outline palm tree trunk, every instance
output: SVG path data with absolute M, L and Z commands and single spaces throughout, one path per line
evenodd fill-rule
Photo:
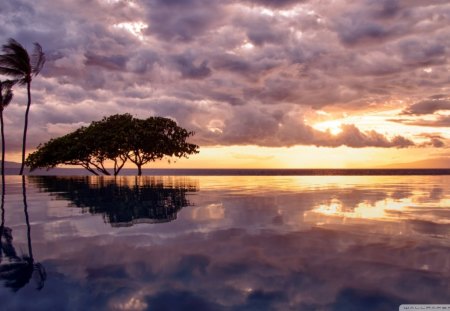
M 3 177 L 5 173 L 5 143 L 4 128 L 3 113 L 3 109 L 1 109 L 0 113 L 1 131 L 2 146 L 1 161 L 2 161 L 1 166 L 1 173 Z
M 28 101 L 25 116 L 24 130 L 23 134 L 22 153 L 22 160 L 21 167 L 19 175 L 23 175 L 24 168 L 25 162 L 26 141 L 27 136 L 28 120 L 28 116 L 31 104 L 31 90 L 30 92 L 31 85 L 31 81 L 27 83 L 27 89 Z

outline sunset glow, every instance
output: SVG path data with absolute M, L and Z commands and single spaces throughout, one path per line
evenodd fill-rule
M 66 1 L 57 5 L 49 0 L 19 4 L 8 2 L 0 13 L 7 26 L 0 36 L 3 43 L 12 37 L 28 46 L 36 40 L 43 46 L 47 61 L 40 75 L 33 80 L 33 105 L 30 111 L 30 126 L 27 147 L 30 153 L 40 144 L 109 115 L 128 112 L 136 117 L 162 116 L 175 120 L 181 126 L 196 133 L 191 140 L 200 146 L 200 154 L 171 163 L 163 160 L 147 167 L 226 168 L 257 168 L 450 167 L 450 85 L 448 81 L 450 66 L 448 39 L 450 32 L 446 18 L 450 11 L 450 4 L 438 1 L 429 3 L 386 1 L 334 1 L 330 2 L 245 0 L 239 1 L 141 1 L 99 0 L 91 2 L 89 10 L 82 9 L 76 1 Z M 25 88 L 16 88 L 14 102 L 5 111 L 5 120 L 8 161 L 19 161 L 24 107 L 27 97 Z M 19 24 L 14 16 L 30 22 Z

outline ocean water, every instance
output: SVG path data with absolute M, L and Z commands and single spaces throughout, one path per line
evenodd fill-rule
M 152 176 L 135 177 L 31 176 L 6 176 L 2 202 L 0 269 L 0 310 L 351 310 L 398 310 L 400 304 L 450 304 L 450 175 L 333 176 Z
M 373 176 L 402 175 L 450 175 L 450 168 L 413 169 L 175 169 L 143 169 L 143 175 L 148 176 L 364 176 L 362 175 Z M 32 172 L 27 172 L 28 175 L 43 176 L 79 176 L 94 175 L 84 169 L 78 168 L 55 168 L 50 170 L 42 169 L 38 169 Z M 137 174 L 137 169 L 125 168 L 120 171 L 120 176 L 133 176 Z M 6 168 L 6 175 L 19 175 L 19 168 Z

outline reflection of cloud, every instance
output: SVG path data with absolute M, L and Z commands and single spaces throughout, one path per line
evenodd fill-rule
M 192 208 L 192 218 L 195 220 L 210 220 L 215 219 L 215 220 L 224 218 L 224 209 L 223 204 L 218 203 L 214 203 L 206 206 Z
M 447 201 L 443 200 L 442 188 L 432 187 L 429 192 L 424 195 L 421 193 L 404 193 L 395 192 L 388 194 L 383 198 L 371 202 L 366 200 L 350 205 L 340 200 L 338 196 L 328 201 L 316 205 L 312 210 L 305 213 L 305 217 L 306 221 L 311 221 L 322 224 L 329 222 L 333 222 L 332 218 L 336 218 L 340 219 L 344 222 L 350 219 L 361 219 L 362 221 L 373 220 L 396 222 L 400 221 L 407 223 L 411 230 L 423 234 L 433 234 L 433 232 L 442 232 L 445 236 L 449 231 L 441 230 L 441 227 L 450 224 L 448 216 L 450 216 L 449 211 L 443 208 Z M 432 207 L 424 206 L 420 208 L 416 208 L 416 203 L 424 203 L 434 202 Z M 402 232 L 406 228 L 399 228 L 398 232 Z M 321 217 L 316 214 L 323 215 Z
M 330 310 L 336 311 L 343 310 L 365 310 L 369 311 L 384 310 L 388 310 L 395 306 L 400 306 L 403 302 L 399 297 L 391 296 L 386 294 L 381 291 L 372 291 L 364 290 L 357 288 L 345 288 L 339 292 L 337 297 Z
M 99 217 L 77 213 L 70 220 L 76 228 L 80 223 L 91 226 L 92 234 L 87 237 L 69 234 L 45 240 L 52 223 L 60 220 L 55 214 L 46 220 L 45 209 L 36 215 L 36 248 L 52 276 L 43 293 L 18 293 L 14 298 L 0 289 L 4 309 L 31 309 L 38 304 L 43 310 L 64 309 L 69 301 L 79 309 L 107 309 L 164 310 L 170 308 L 174 310 L 348 310 L 352 303 L 360 309 L 377 310 L 398 308 L 398 302 L 409 303 L 447 300 L 449 283 L 447 234 L 443 223 L 437 223 L 436 219 L 450 219 L 447 177 L 377 176 L 341 177 L 256 177 L 247 177 L 199 177 L 199 191 L 191 194 L 188 199 L 195 205 L 180 212 L 176 221 L 159 225 L 146 225 L 124 228 L 96 225 L 91 220 Z M 319 226 L 307 216 L 317 206 L 334 203 L 345 213 L 357 213 L 359 208 L 379 210 L 383 205 L 386 213 L 393 212 L 387 220 L 355 218 Z M 35 193 L 34 207 L 39 208 L 40 201 L 46 203 L 48 193 Z M 134 184 L 134 178 L 122 178 L 119 182 Z M 165 187 L 184 178 L 165 180 Z M 323 220 L 337 217 L 321 215 Z M 218 210 L 221 217 L 211 217 Z M 65 207 L 73 213 L 80 210 Z M 276 217 L 283 221 L 274 223 Z M 47 293 L 55 294 L 49 299 Z
M 77 292 L 77 306 L 88 306 L 91 301 L 89 291 L 96 291 L 95 307 L 128 305 L 134 296 L 137 307 L 145 305 L 152 309 L 172 307 L 176 310 L 185 310 L 188 306 L 198 310 L 261 310 L 262 306 L 271 306 L 277 310 L 323 309 L 331 305 L 342 305 L 345 297 L 353 297 L 360 306 L 370 306 L 371 298 L 364 301 L 363 297 L 375 297 L 391 306 L 400 298 L 403 303 L 433 299 L 445 299 L 446 293 L 445 284 L 440 283 L 445 272 L 447 249 L 433 246 L 424 241 L 411 243 L 387 239 L 383 236 L 369 236 L 337 230 L 314 229 L 310 231 L 285 234 L 267 232 L 258 234 L 232 230 L 210 232 L 199 235 L 180 234 L 162 244 L 155 244 L 150 247 L 137 245 L 134 237 L 116 240 L 113 247 L 105 244 L 105 236 L 75 241 L 70 249 L 64 251 L 65 258 L 52 270 L 59 269 L 58 292 Z M 106 273 L 89 274 L 89 287 L 82 285 L 86 283 L 85 271 L 102 271 Z M 55 259 L 58 252 L 55 244 L 51 243 L 47 247 Z M 81 270 L 76 274 L 65 274 L 81 263 Z M 355 287 L 359 289 L 353 294 L 345 295 L 346 289 Z M 423 290 L 434 284 L 440 284 L 431 292 Z M 54 304 L 64 305 L 67 300 L 55 300 Z M 26 305 L 32 300 L 23 299 L 19 304 Z M 408 287 L 397 285 L 407 282 Z M 32 301 L 40 300 L 38 295 Z M 428 255 L 433 251 L 433 259 Z M 111 265 L 111 255 L 115 260 Z

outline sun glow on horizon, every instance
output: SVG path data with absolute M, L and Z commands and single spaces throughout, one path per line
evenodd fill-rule
M 326 132 L 324 131 L 329 131 L 331 134 L 336 135 L 342 132 L 342 128 L 340 127 L 344 124 L 339 120 L 329 120 L 331 121 L 326 121 L 314 124 L 313 127 L 314 128 L 321 131 Z

